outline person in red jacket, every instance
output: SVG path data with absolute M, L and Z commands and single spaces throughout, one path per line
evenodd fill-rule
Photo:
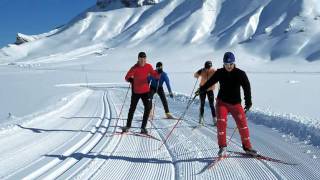
M 131 126 L 134 113 L 139 100 L 141 98 L 144 106 L 144 110 L 143 119 L 141 127 L 141 133 L 146 134 L 148 133 L 146 128 L 148 119 L 151 109 L 151 103 L 152 105 L 151 99 L 149 94 L 150 90 L 148 82 L 148 76 L 151 76 L 157 79 L 159 79 L 159 75 L 153 68 L 151 64 L 147 63 L 146 62 L 147 58 L 145 52 L 140 52 L 138 55 L 138 61 L 127 73 L 124 79 L 132 84 L 132 91 L 131 102 L 128 114 L 128 118 L 126 126 L 122 128 L 123 133 L 124 132 L 128 132 Z

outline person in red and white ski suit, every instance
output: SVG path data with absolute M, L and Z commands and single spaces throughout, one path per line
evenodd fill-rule
M 218 155 L 221 156 L 226 156 L 226 151 L 227 143 L 226 138 L 227 116 L 229 112 L 230 112 L 236 122 L 241 138 L 243 148 L 245 152 L 252 155 L 256 155 L 258 153 L 252 147 L 250 140 L 249 130 L 248 126 L 245 112 L 249 110 L 252 105 L 251 96 L 251 92 L 250 83 L 247 76 L 245 72 L 235 67 L 235 59 L 234 54 L 230 52 L 226 52 L 223 59 L 224 67 L 217 70 L 213 76 L 203 85 L 199 89 L 198 93 L 204 92 L 210 87 L 219 81 L 220 86 L 217 98 L 216 106 L 218 137 L 218 143 L 220 149 Z M 244 92 L 245 108 L 242 107 L 241 102 L 241 94 L 240 87 L 242 87 Z

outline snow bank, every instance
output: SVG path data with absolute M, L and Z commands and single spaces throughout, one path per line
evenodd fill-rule
M 255 108 L 247 113 L 247 117 L 249 121 L 253 122 L 256 124 L 260 124 L 272 128 L 276 129 L 284 133 L 288 134 L 293 135 L 301 140 L 316 146 L 320 146 L 320 122 L 310 119 L 292 114 L 278 114 L 268 111 Z M 190 100 L 190 95 L 177 93 L 174 93 L 175 101 L 179 101 L 187 104 Z M 200 100 L 196 98 L 193 103 L 195 104 L 199 104 Z M 206 105 L 208 109 L 208 104 L 206 104 Z
M 284 133 L 290 134 L 295 136 L 301 140 L 313 144 L 311 145 L 319 146 L 320 144 L 320 123 L 307 118 L 302 117 L 291 114 L 276 114 L 271 112 L 259 110 L 260 109 L 254 109 L 254 110 L 247 113 L 247 116 L 249 120 L 250 121 L 255 122 L 253 123 L 264 125 L 271 128 L 274 128 Z

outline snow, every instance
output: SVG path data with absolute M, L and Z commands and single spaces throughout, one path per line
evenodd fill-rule
M 320 179 L 318 170 L 320 153 L 320 113 L 318 107 L 320 87 L 319 35 L 318 20 L 320 14 L 319 5 L 314 1 L 278 1 L 274 0 L 254 1 L 243 0 L 235 2 L 230 0 L 213 1 L 164 0 L 155 5 L 147 5 L 140 7 L 124 7 L 119 1 L 112 1 L 103 9 L 93 6 L 60 29 L 37 35 L 29 36 L 33 41 L 19 45 L 10 45 L 0 50 L 0 82 L 3 86 L 0 90 L 0 144 L 6 144 L 0 147 L 0 179 L 69 179 L 210 179 Z M 148 123 L 148 130 L 155 139 L 139 136 L 133 132 L 139 132 L 143 110 L 142 103 L 138 106 L 130 133 L 126 135 L 116 134 L 125 123 L 130 103 L 128 85 L 124 80 L 125 73 L 137 61 L 137 53 L 146 50 L 148 62 L 155 66 L 156 61 L 162 61 L 169 76 L 174 95 L 173 99 L 168 98 L 170 111 L 178 117 L 184 112 L 193 88 L 198 86 L 193 73 L 203 66 L 204 61 L 212 60 L 215 68 L 222 68 L 222 58 L 225 51 L 233 51 L 236 56 L 236 66 L 246 71 L 251 83 L 253 102 L 253 107 L 248 115 L 252 144 L 261 154 L 299 165 L 290 165 L 244 157 L 230 152 L 231 157 L 221 161 L 211 169 L 206 169 L 218 152 L 216 130 L 209 115 L 209 107 L 205 108 L 205 127 L 194 129 L 198 122 L 199 100 L 195 100 L 168 140 L 160 150 L 159 147 L 177 121 L 164 119 L 164 112 L 159 98 L 155 98 L 156 107 L 154 119 Z M 242 152 L 240 137 L 236 131 L 228 147 L 229 151 Z M 229 116 L 228 125 L 228 137 L 232 135 L 235 125 L 233 119 Z

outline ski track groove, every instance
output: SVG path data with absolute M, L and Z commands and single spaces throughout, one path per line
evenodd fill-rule
M 255 160 L 253 161 L 258 161 L 262 163 L 258 165 L 261 167 L 261 164 L 265 167 L 260 169 L 264 169 L 264 171 L 264 172 L 268 172 L 265 169 L 268 169 L 270 172 L 265 174 L 266 177 L 264 178 L 269 179 L 270 177 L 268 174 L 271 172 L 276 179 L 282 179 L 282 176 L 275 170 L 272 167 L 262 160 L 253 159 Z M 216 137 L 216 131 L 213 131 L 214 128 L 204 126 L 203 128 L 208 132 L 204 133 L 199 133 L 198 129 L 197 132 L 194 133 L 203 134 L 205 137 Z M 185 115 L 184 118 L 179 126 L 176 127 L 183 126 L 182 124 L 184 123 L 187 124 L 191 124 L 190 122 L 198 123 L 193 118 L 188 116 L 189 115 Z M 254 169 L 258 166 L 257 165 L 257 163 L 251 163 L 255 168 L 250 167 L 250 163 L 246 163 L 243 162 L 242 165 L 243 166 L 239 169 L 248 170 L 248 168 Z M 256 174 L 260 174 L 255 171 L 251 172 L 253 173 L 250 173 L 254 178 L 258 178 L 261 179 L 261 173 L 259 177 L 255 177 L 254 175 Z M 237 161 L 241 161 L 239 162 L 243 161 L 241 159 L 240 160 L 236 160 L 231 164 L 234 164 L 230 167 L 232 170 L 232 166 L 234 166 Z M 240 144 L 239 143 L 233 144 L 239 147 L 238 148 L 238 149 L 242 149 Z M 236 178 L 238 179 L 240 177 L 232 177 L 231 173 L 230 175 L 226 175 L 230 178 Z M 230 158 L 223 160 L 223 162 L 226 162 L 226 166 L 228 163 L 225 161 L 230 160 Z M 223 173 L 225 174 L 224 175 L 228 174 L 230 172 L 228 171 Z M 190 172 L 187 167 L 186 169 L 187 171 L 185 172 Z M 181 133 L 180 131 L 179 135 L 182 134 L 187 134 L 185 133 Z M 208 135 L 209 134 L 214 134 L 214 136 Z M 192 143 L 194 144 L 195 142 L 199 142 L 199 141 L 199 140 L 196 141 Z M 186 150 L 182 149 L 181 152 L 183 152 Z M 215 166 L 219 166 L 220 162 Z M 229 144 L 229 146 L 230 148 L 232 144 Z M 224 177 L 219 175 L 218 175 L 218 177 Z M 232 141 L 230 142 L 234 143 L 236 142 Z M 214 142 L 212 142 L 216 144 L 218 143 Z M 244 172 L 244 173 L 249 174 L 246 172 Z M 191 135 L 189 138 L 192 137 Z M 168 143 L 170 143 L 169 140 Z M 211 171 L 211 170 L 212 169 L 208 170 Z M 207 134 L 206 136 L 204 135 Z
M 151 138 L 140 137 L 130 134 L 114 136 L 112 134 L 118 131 L 121 121 L 123 126 L 126 121 L 116 117 L 116 122 L 112 121 L 113 117 L 112 109 L 117 113 L 118 109 L 112 96 L 105 91 L 102 98 L 103 104 L 103 119 L 94 134 L 73 153 L 82 148 L 86 148 L 87 145 L 99 131 L 106 118 L 107 105 L 108 103 L 109 121 L 105 125 L 105 129 L 101 138 L 92 144 L 85 154 L 89 154 L 96 146 L 101 145 L 100 149 L 94 152 L 96 156 L 81 164 L 79 159 L 68 165 L 67 161 L 70 157 L 57 163 L 54 167 L 62 169 L 57 172 L 54 172 L 46 176 L 50 171 L 46 171 L 39 176 L 44 179 L 53 179 L 58 177 L 60 179 L 107 179 L 122 179 L 126 178 L 135 179 L 142 179 L 147 174 L 149 179 L 161 179 L 165 178 L 178 179 L 197 179 L 201 178 L 226 179 L 317 179 L 316 175 L 320 173 L 315 174 L 304 166 L 298 168 L 305 172 L 310 172 L 310 174 L 297 174 L 297 169 L 289 166 L 258 159 L 245 157 L 230 152 L 230 157 L 219 162 L 211 168 L 204 171 L 200 174 L 196 174 L 204 167 L 212 162 L 217 153 L 218 149 L 216 137 L 217 135 L 216 127 L 206 126 L 193 130 L 192 127 L 198 123 L 195 118 L 186 114 L 161 150 L 157 149 L 162 143 Z M 149 133 L 163 141 L 170 130 L 177 121 L 160 118 L 155 116 L 154 121 L 149 121 L 148 125 Z M 281 155 L 274 153 L 275 147 L 268 143 L 271 139 L 266 140 L 260 136 L 254 137 L 253 141 L 259 141 L 258 146 L 264 146 L 263 150 L 268 151 L 261 154 L 276 158 L 282 159 L 287 156 L 298 162 L 302 162 L 283 151 L 283 147 L 279 147 Z M 139 131 L 141 115 L 143 111 L 143 105 L 139 103 L 136 110 L 131 130 L 135 132 L 137 126 Z M 237 131 L 228 147 L 229 150 L 236 151 L 242 151 L 241 142 Z M 184 107 L 180 104 L 175 104 L 169 103 L 174 110 L 172 114 L 179 114 Z M 121 92 L 116 88 L 111 94 L 117 94 L 116 100 L 120 101 L 120 97 L 125 91 Z M 162 114 L 162 105 L 159 101 L 156 105 L 156 114 Z M 122 116 L 126 115 L 130 101 L 127 100 L 122 113 Z M 195 111 L 195 106 L 199 106 L 193 104 L 188 111 Z M 112 122 L 114 122 L 114 128 L 109 132 Z M 68 170 L 73 172 L 68 175 L 65 174 Z M 106 158 L 98 158 L 98 154 Z M 80 167 L 74 166 L 79 162 Z M 122 104 L 122 100 L 118 103 L 118 106 Z M 229 117 L 229 124 L 233 119 Z M 237 169 L 237 173 L 234 173 L 233 169 Z M 232 133 L 230 129 L 228 135 Z M 166 167 L 169 163 L 171 167 Z M 111 136 L 107 136 L 110 132 Z M 227 142 L 229 138 L 227 135 Z M 295 173 L 288 173 L 291 171 Z
M 37 139 L 31 143 L 28 144 L 28 145 L 11 152 L 5 157 L 0 160 L 0 161 L 4 161 L 4 160 L 12 158 L 14 154 L 20 154 L 18 153 L 22 152 L 27 149 L 31 149 L 29 148 L 32 147 L 38 144 L 41 144 L 38 142 L 45 141 L 47 139 L 49 139 L 50 133 L 47 133 L 46 135 Z M 96 118 L 92 118 L 81 130 L 84 130 L 91 125 L 92 125 L 92 123 L 95 119 Z M 60 123 L 55 125 L 57 126 L 53 127 L 54 128 L 61 127 L 59 126 L 65 123 L 63 122 Z M 63 143 L 62 145 L 58 146 L 58 148 L 52 149 L 55 150 L 57 149 L 61 146 L 62 146 L 66 143 Z M 97 110 L 94 114 L 95 115 L 97 114 Z M 72 140 L 70 139 L 69 139 L 68 142 Z M 98 104 L 97 102 L 97 106 L 98 108 Z M 76 136 L 71 137 L 73 138 Z
M 111 120 L 112 113 L 108 96 L 109 96 L 108 91 L 106 91 L 103 97 L 103 113 L 104 111 L 103 118 L 104 122 L 102 122 L 97 130 L 97 134 L 98 135 L 94 134 L 99 137 L 95 137 L 93 135 L 91 139 L 90 144 L 86 143 L 87 144 L 81 148 L 87 148 L 81 151 L 84 151 L 83 155 L 84 154 L 89 154 L 94 148 L 98 146 L 99 143 L 101 143 L 107 132 L 108 128 L 109 128 L 112 121 Z M 80 162 L 82 158 L 81 159 L 69 158 L 69 162 L 68 160 L 63 160 L 65 161 L 61 162 L 60 169 L 56 170 L 59 173 L 54 172 L 44 178 L 45 179 L 49 177 L 49 179 L 55 179 L 63 174 L 70 169 L 75 166 L 75 164 Z M 106 123 L 102 125 L 104 126 L 101 126 L 102 123 Z M 85 162 L 84 166 L 88 164 L 86 163 Z M 109 119 L 106 122 L 105 119 Z M 100 137 L 99 135 L 99 131 L 101 135 Z
M 112 178 L 118 179 L 122 179 L 128 177 L 132 179 L 140 179 L 142 174 L 148 174 L 148 178 L 155 179 L 162 179 L 166 174 L 168 177 L 168 172 L 175 170 L 171 168 L 159 168 L 163 165 L 155 163 L 149 163 L 139 162 L 134 164 L 127 162 L 123 162 L 121 168 L 126 170 L 120 175 L 118 171 L 117 177 L 115 177 L 114 173 L 109 171 L 113 169 L 111 166 L 114 166 L 114 164 L 104 164 L 104 167 L 100 168 L 98 174 L 92 179 L 104 179 L 106 174 L 102 173 L 108 171 L 108 177 L 113 174 Z M 159 155 L 158 151 L 154 152 L 155 150 L 159 145 L 158 141 L 153 140 L 155 139 L 141 137 L 134 137 L 130 135 L 122 135 L 121 138 L 126 137 L 120 144 L 119 146 L 122 146 L 125 144 L 130 144 L 130 151 L 134 157 L 132 158 L 139 158 L 148 157 L 155 158 Z M 135 117 L 140 116 L 137 114 L 142 114 L 142 108 L 140 104 L 136 110 Z M 135 118 L 133 121 L 133 127 L 140 126 L 140 120 L 138 123 L 134 123 Z M 126 151 L 121 147 L 118 149 L 120 152 L 113 152 L 122 154 L 121 151 Z M 156 131 L 150 131 L 150 134 L 156 137 L 154 133 Z M 150 174 L 150 171 L 154 170 L 155 169 L 158 171 Z M 151 124 L 151 128 L 156 128 L 150 122 L 148 123 Z M 153 173 L 153 178 L 149 177 Z M 159 154 L 165 153 L 164 151 Z M 127 153 L 128 156 L 131 153 Z M 137 140 L 137 138 L 142 138 L 140 139 Z M 135 129 L 134 127 L 130 129 Z
M 16 174 L 30 167 L 41 160 L 42 159 L 45 157 L 42 157 L 34 161 L 30 164 L 22 168 L 21 168 L 16 172 L 10 173 L 12 174 L 7 175 L 4 177 L 1 178 L 9 178 L 15 174 Z M 81 135 L 81 132 L 78 132 L 77 134 L 73 136 L 68 140 L 62 144 L 58 146 L 52 150 L 49 151 L 49 153 L 56 151 L 58 149 L 59 149 L 64 146 L 70 142 L 74 140 L 74 138 Z M 92 122 L 94 122 L 96 118 L 93 118 L 89 121 L 88 121 L 84 128 L 81 129 L 84 130 L 88 127 L 92 125 Z M 95 115 L 99 112 L 97 111 L 93 114 Z M 44 135 L 47 137 L 50 135 Z M 63 124 L 62 122 L 61 124 Z M 48 154 L 47 152 L 46 154 Z
M 24 179 L 33 179 L 45 174 L 46 173 L 52 168 L 60 164 L 62 161 L 57 158 L 54 159 L 48 162 L 43 166 L 30 174 L 24 175 L 23 175 L 24 173 L 22 171 L 22 177 L 20 177 L 21 175 L 19 172 L 9 176 L 9 178 L 10 180 L 12 175 L 14 180 L 16 175 L 17 176 L 21 178 L 24 177 Z M 68 149 L 64 151 L 63 155 L 66 156 L 70 155 L 78 149 L 79 149 L 85 145 L 97 132 L 99 133 L 97 125 L 99 123 L 101 127 L 101 125 L 102 123 L 105 118 L 103 116 L 103 120 L 102 118 L 98 118 L 100 119 L 97 123 L 94 128 L 96 131 L 93 133 L 92 131 L 83 138 L 77 142 L 81 142 L 73 145 Z M 101 99 L 104 105 L 102 107 L 103 109 L 101 113 L 105 113 L 104 111 L 105 101 L 104 103 L 105 93 Z M 32 168 L 33 166 L 37 166 L 37 164 L 31 164 L 33 165 L 28 167 L 28 168 Z M 84 140 L 86 141 L 82 142 L 80 141 Z M 67 152 L 70 151 L 71 149 L 71 152 Z
M 88 179 L 93 179 L 94 177 L 98 179 L 104 179 L 103 173 L 101 177 L 100 177 L 98 173 L 98 175 L 96 174 L 100 171 L 103 171 L 103 169 L 108 169 L 109 173 L 112 174 L 113 174 L 112 179 L 119 179 L 122 177 L 115 177 L 115 175 L 120 175 L 117 172 L 117 168 L 106 168 L 104 167 L 109 165 L 107 163 L 109 162 L 110 158 L 106 159 L 108 160 L 103 160 L 102 162 L 90 176 Z M 117 143 L 116 144 L 115 148 L 108 154 L 109 157 L 113 155 L 117 152 L 116 151 L 120 145 L 123 139 L 124 135 L 119 135 L 120 137 Z M 116 115 L 118 115 L 116 106 L 114 102 L 114 100 L 112 100 L 114 108 L 116 112 Z M 117 119 L 117 127 L 119 124 L 119 118 L 122 118 L 120 117 L 118 118 Z M 107 148 L 110 148 L 108 147 L 101 151 L 106 151 L 108 152 Z M 111 167 L 115 165 L 114 164 L 110 164 Z M 123 122 L 122 126 L 124 125 L 124 121 L 121 122 Z M 115 130 L 114 128 L 115 132 L 116 132 L 116 127 Z M 120 105 L 122 105 L 121 102 Z M 122 115 L 124 114 L 123 112 Z M 110 173 L 111 172 L 113 173 Z
M 96 157 L 94 157 L 88 162 L 84 165 L 77 169 L 72 170 L 73 172 L 70 176 L 66 177 L 59 177 L 59 179 L 83 179 L 85 175 L 87 180 L 88 179 L 92 177 L 101 167 L 107 160 L 102 160 Z M 117 149 L 118 145 L 122 138 L 122 136 L 120 137 L 114 148 L 108 145 L 115 139 L 113 135 L 112 137 L 112 134 L 116 132 L 116 126 L 118 125 L 119 119 L 117 118 L 116 122 L 114 122 L 113 126 L 114 126 L 113 130 L 110 130 L 113 132 L 108 132 L 108 131 L 110 127 L 108 125 L 106 134 L 110 133 L 111 135 L 111 136 L 106 135 L 108 136 L 105 137 L 109 137 L 102 146 L 102 148 L 97 152 L 95 153 L 99 154 L 107 148 L 113 148 L 111 153 L 108 156 L 112 155 L 115 150 Z M 115 105 L 113 98 L 109 95 L 108 97 L 109 107 L 111 114 L 110 125 L 112 121 L 113 116 L 112 109 L 114 109 L 116 115 L 118 114 Z M 107 156 L 106 154 L 102 154 L 102 155 Z M 112 108 L 111 106 L 112 103 Z

